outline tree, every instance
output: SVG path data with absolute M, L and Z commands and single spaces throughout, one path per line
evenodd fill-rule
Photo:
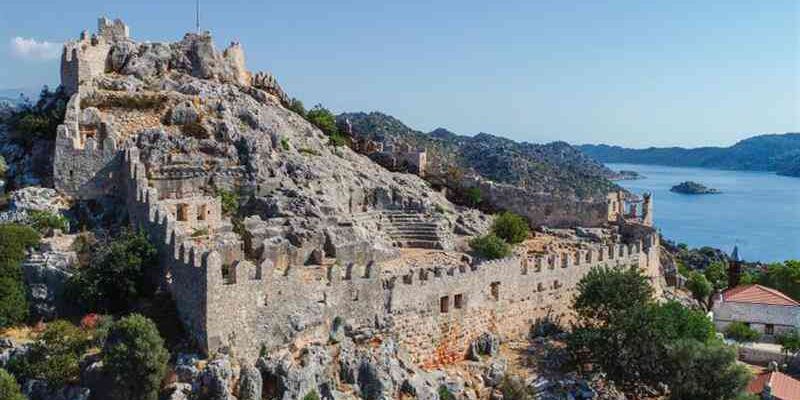
M 18 384 L 12 375 L 8 373 L 5 369 L 0 368 L 0 400 L 27 400 L 22 394 L 20 388 Z
M 578 318 L 586 324 L 597 326 L 607 325 L 610 321 L 612 316 L 619 313 L 624 313 L 629 309 L 636 306 L 650 303 L 652 301 L 653 291 L 646 276 L 637 268 L 616 269 L 603 267 L 594 267 L 579 282 L 576 287 L 578 294 L 573 301 L 573 308 L 578 315 Z
M 728 285 L 728 278 L 727 265 L 722 262 L 713 262 L 704 270 L 704 275 L 711 285 L 713 289 L 717 292 L 725 289 Z
M 782 346 L 782 352 L 788 356 L 795 357 L 800 353 L 800 332 L 794 328 L 793 330 L 780 334 L 776 338 L 776 343 Z
M 702 343 L 695 340 L 681 340 L 670 346 L 668 354 L 670 362 L 674 368 L 669 381 L 670 391 L 670 400 L 693 400 L 700 399 L 731 400 L 739 398 L 750 379 L 750 373 L 744 365 L 739 365 L 736 361 L 737 357 L 736 350 L 717 341 Z
M 38 233 L 29 227 L 16 224 L 0 224 L 0 329 L 24 321 L 28 315 L 28 307 L 21 265 L 25 258 L 27 248 L 37 245 L 40 239 Z
M 511 254 L 511 247 L 502 239 L 493 234 L 490 234 L 472 239 L 469 243 L 471 248 L 481 257 L 490 260 L 498 259 L 506 257 Z
M 59 320 L 49 323 L 21 360 L 15 361 L 11 368 L 17 375 L 46 381 L 49 389 L 56 389 L 70 383 L 78 382 L 80 377 L 80 368 L 79 363 L 82 356 L 90 344 L 90 338 L 84 330 L 66 321 Z
M 696 271 L 692 271 L 690 274 L 686 283 L 686 288 L 691 292 L 693 297 L 704 309 L 708 310 L 709 300 L 713 290 L 712 284 L 708 280 L 706 276 Z
M 529 226 L 526 220 L 522 217 L 511 212 L 506 211 L 501 213 L 496 217 L 491 229 L 492 233 L 512 244 L 517 244 L 527 239 L 530 232 Z
M 782 263 L 777 263 L 769 265 L 764 273 L 760 274 L 758 278 L 758 283 L 778 290 L 786 294 L 794 299 L 800 299 L 800 260 L 789 260 Z
M 125 311 L 140 298 L 152 294 L 154 289 L 146 275 L 146 269 L 157 264 L 157 252 L 155 248 L 143 233 L 125 232 L 118 237 L 106 244 L 99 246 L 92 255 L 92 260 L 87 268 L 81 270 L 72 277 L 69 284 L 72 297 L 78 300 L 85 308 L 107 312 L 118 312 Z
M 735 341 L 742 343 L 754 342 L 760 338 L 760 333 L 751 328 L 744 323 L 736 321 L 738 322 L 733 322 L 726 327 L 725 332 L 726 337 Z
M 668 382 L 675 373 L 675 366 L 669 360 L 670 347 L 678 341 L 689 340 L 699 343 L 709 343 L 716 340 L 713 325 L 702 312 L 689 309 L 676 302 L 658 303 L 652 298 L 652 291 L 647 280 L 638 269 L 594 268 L 577 285 L 578 292 L 572 306 L 577 316 L 572 334 L 567 339 L 567 350 L 579 364 L 589 360 L 602 369 L 611 380 L 626 386 L 643 386 L 653 387 Z
M 166 372 L 169 355 L 154 323 L 147 318 L 139 314 L 132 314 L 114 323 L 109 331 L 102 355 L 104 368 L 113 383 L 113 398 L 123 400 L 154 400 L 158 398 L 158 392 L 161 381 Z

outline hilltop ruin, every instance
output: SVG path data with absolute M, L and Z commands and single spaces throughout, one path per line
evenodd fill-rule
M 493 261 L 476 260 L 464 252 L 467 238 L 486 232 L 492 218 L 470 208 L 455 206 L 417 175 L 391 172 L 347 147 L 331 147 L 321 131 L 285 107 L 288 98 L 271 74 L 248 72 L 243 47 L 236 43 L 219 53 L 209 33 L 188 34 L 178 43 L 136 43 L 125 23 L 100 18 L 96 34 L 83 33 L 78 40 L 65 44 L 61 68 L 62 84 L 71 97 L 64 122 L 58 129 L 53 173 L 56 190 L 80 200 L 114 197 L 125 204 L 131 225 L 145 231 L 158 248 L 161 262 L 153 278 L 175 299 L 179 317 L 198 346 L 206 353 L 231 352 L 252 361 L 260 352 L 291 343 L 325 342 L 334 320 L 345 321 L 353 329 L 374 329 L 393 335 L 419 365 L 439 365 L 463 358 L 470 343 L 485 331 L 509 335 L 525 334 L 531 321 L 550 312 L 566 314 L 575 284 L 594 266 L 637 266 L 656 282 L 659 278 L 659 236 L 652 227 L 652 197 L 645 197 L 641 216 L 620 192 L 609 195 L 605 232 L 592 240 L 572 235 L 540 235 L 519 247 L 511 257 Z M 221 191 L 244 193 L 249 200 L 238 211 L 222 210 Z M 400 149 L 421 173 L 425 170 L 425 150 Z

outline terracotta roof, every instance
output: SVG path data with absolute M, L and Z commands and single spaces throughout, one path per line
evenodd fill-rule
M 756 284 L 739 286 L 727 290 L 723 292 L 723 300 L 726 302 L 733 302 L 759 304 L 787 306 L 800 306 L 800 303 L 779 291 Z
M 747 391 L 752 394 L 761 394 L 767 382 L 771 384 L 771 395 L 777 400 L 800 400 L 800 381 L 782 373 L 778 372 L 765 372 L 755 377 L 747 386 Z

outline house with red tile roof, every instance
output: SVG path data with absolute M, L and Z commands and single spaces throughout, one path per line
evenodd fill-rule
M 777 290 L 754 284 L 738 286 L 722 292 L 717 298 L 712 311 L 715 325 L 718 331 L 724 331 L 727 326 L 734 322 L 743 322 L 762 334 L 762 341 L 772 341 L 774 336 L 791 330 L 800 328 L 800 303 Z
M 776 400 L 800 400 L 800 381 L 780 372 L 774 371 L 768 371 L 760 374 L 753 378 L 746 388 L 747 392 L 756 395 L 762 395 L 766 389 L 771 396 L 770 398 Z

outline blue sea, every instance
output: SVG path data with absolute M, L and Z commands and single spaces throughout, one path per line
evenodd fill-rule
M 618 181 L 620 185 L 637 194 L 653 192 L 655 224 L 664 237 L 693 247 L 710 246 L 729 252 L 738 244 L 740 256 L 747 261 L 775 262 L 790 259 L 800 259 L 800 178 L 786 177 L 764 172 L 751 172 L 630 164 L 605 164 L 613 170 L 632 170 L 644 175 L 645 179 Z M 689 180 L 698 182 L 708 187 L 719 189 L 722 194 L 700 195 L 688 195 L 669 192 L 672 186 Z

